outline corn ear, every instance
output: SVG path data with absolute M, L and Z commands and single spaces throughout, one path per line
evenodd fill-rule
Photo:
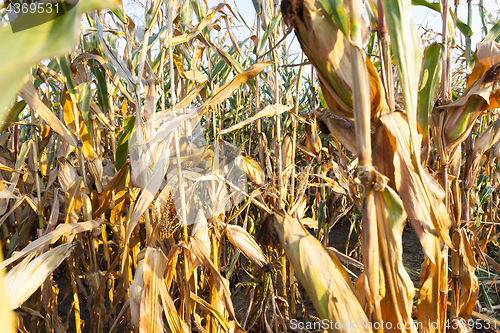
M 150 247 L 148 247 L 138 255 L 138 262 L 137 269 L 134 276 L 134 280 L 130 288 L 130 305 L 132 321 L 135 327 L 138 327 L 140 332 L 163 332 L 163 322 L 161 314 L 161 308 L 159 304 L 160 285 L 165 283 L 163 279 L 167 263 L 167 259 L 160 250 Z
M 500 137 L 500 117 L 480 134 L 474 142 L 474 147 L 472 155 L 472 161 L 471 168 L 468 170 L 465 185 L 465 187 L 471 189 L 474 185 L 477 173 L 479 171 L 479 167 L 481 159 L 484 153 L 497 142 L 499 141 Z
M 144 282 L 140 306 L 140 316 L 139 333 L 160 333 L 164 331 L 164 325 L 161 312 L 162 310 L 159 303 L 160 285 L 165 283 L 163 278 L 164 276 L 167 263 L 167 259 L 161 250 L 151 247 L 146 248 L 142 274 L 143 284 Z
M 316 115 L 319 127 L 325 135 L 331 134 L 333 136 L 338 140 L 350 151 L 357 156 L 358 154 L 358 149 L 356 141 L 355 127 L 353 122 L 338 116 L 330 109 L 326 109 L 322 110 L 313 110 Z
M 500 43 L 493 41 L 488 41 L 486 42 L 481 42 L 477 43 L 476 47 L 476 51 L 474 59 L 474 67 L 467 81 L 467 88 L 469 88 L 472 84 L 478 80 L 484 75 L 486 71 L 492 67 L 496 63 L 500 62 Z
M 297 275 L 312 301 L 321 319 L 326 319 L 341 323 L 358 322 L 368 323 L 368 319 L 353 290 L 351 282 L 339 260 L 334 261 L 321 243 L 315 237 L 308 233 L 299 221 L 285 213 L 275 212 L 273 219 L 273 224 L 281 244 Z M 356 326 L 356 332 L 371 332 L 369 325 L 367 326 Z M 335 332 L 333 325 L 328 331 Z
M 302 49 L 317 70 L 325 100 L 332 111 L 339 116 L 353 121 L 353 87 L 355 80 L 351 72 L 353 56 L 347 30 L 347 15 L 343 7 L 348 5 L 339 1 L 336 9 L 330 8 L 330 1 L 314 0 L 284 0 L 281 4 L 281 8 L 285 22 L 294 28 Z M 388 111 L 387 105 L 381 81 L 372 63 L 367 58 L 365 64 L 368 72 L 371 108 L 371 114 L 380 116 Z M 365 24 L 362 28 L 366 33 L 367 28 Z
M 263 170 L 259 164 L 253 159 L 249 157 L 242 156 L 237 158 L 237 162 L 239 166 L 243 169 L 249 179 L 259 187 L 265 185 L 265 175 Z
M 77 178 L 78 176 L 76 171 L 74 167 L 64 158 L 59 158 L 58 161 L 58 166 L 59 170 L 58 175 L 59 182 L 64 192 L 67 192 L 68 189 L 71 185 Z
M 306 136 L 306 147 L 317 157 L 318 157 L 321 151 L 322 146 L 321 141 L 319 137 L 317 128 L 316 119 L 316 118 L 313 112 L 308 118 L 308 122 L 305 124 Z
M 256 264 L 262 267 L 267 264 L 267 260 L 262 250 L 253 238 L 245 229 L 241 227 L 236 225 L 232 225 L 228 224 L 226 228 L 226 234 L 230 242 L 237 248 L 250 260 Z

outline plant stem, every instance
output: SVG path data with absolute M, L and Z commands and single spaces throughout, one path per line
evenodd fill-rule
M 39 165 L 38 152 L 38 137 L 36 134 L 36 126 L 34 126 L 30 129 L 32 129 L 33 143 L 33 163 L 34 167 L 35 179 L 37 191 L 37 204 L 39 224 L 39 229 L 43 229 L 43 212 L 41 196 L 41 191 L 39 171 L 40 169 Z M 32 123 L 36 123 L 35 115 L 34 114 L 34 110 L 30 107 L 30 111 L 31 119 Z

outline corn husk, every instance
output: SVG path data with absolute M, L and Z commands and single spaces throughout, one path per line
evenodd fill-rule
M 437 140 L 438 146 L 443 159 L 446 151 L 452 151 L 459 145 L 469 136 L 478 117 L 487 111 L 500 106 L 500 92 L 496 89 L 497 83 L 500 79 L 500 63 L 489 69 L 481 78 L 476 81 L 463 93 L 461 97 L 451 104 L 440 106 L 438 110 L 446 109 L 446 115 L 439 117 L 436 114 L 432 119 L 434 123 L 433 126 L 438 130 L 439 136 Z
M 210 238 L 208 232 L 208 222 L 203 211 L 203 209 L 199 209 L 195 222 L 193 225 L 192 233 L 192 237 L 197 238 L 200 242 L 200 246 L 204 246 L 205 253 L 210 253 L 212 247 Z M 198 260 L 194 254 L 191 254 L 191 257 L 194 267 L 200 266 L 201 262 Z
M 337 15 L 341 18 L 334 21 L 323 5 L 323 0 L 284 0 L 281 5 L 284 21 L 293 27 L 304 52 L 317 71 L 324 97 L 329 107 L 336 115 L 353 121 L 353 87 L 355 80 L 351 72 L 353 57 L 347 29 L 347 15 L 344 9 L 345 4 L 338 6 L 343 9 Z M 366 67 L 369 79 L 371 114 L 380 116 L 388 111 L 383 88 L 378 74 L 370 60 L 366 57 Z M 362 28 L 367 29 L 366 25 Z
M 7 333 L 14 333 L 18 331 L 15 328 L 14 313 L 9 309 L 8 300 L 6 299 L 4 274 L 3 270 L 0 270 L 0 331 Z M 3 257 L 0 253 L 0 259 L 3 259 Z
M 259 187 L 265 185 L 265 175 L 263 170 L 261 166 L 253 159 L 249 157 L 242 156 L 238 156 L 236 160 L 239 167 L 243 169 L 249 179 L 255 184 Z
M 68 189 L 71 185 L 77 178 L 78 176 L 76 170 L 70 162 L 68 162 L 65 158 L 61 158 L 59 159 L 58 160 L 58 168 L 59 170 L 58 175 L 58 179 L 61 186 L 64 192 L 67 192 Z
M 287 257 L 294 268 L 297 276 L 306 290 L 316 309 L 320 318 L 342 323 L 359 322 L 368 323 L 368 319 L 358 300 L 351 281 L 344 268 L 334 253 L 330 255 L 322 244 L 303 227 L 299 220 L 284 213 L 275 212 L 273 220 L 273 224 L 281 244 L 285 251 Z M 355 328 L 355 332 L 371 332 L 370 327 L 361 325 Z M 332 332 L 337 332 L 333 324 L 328 330 Z M 349 329 L 337 331 L 349 332 Z
M 308 118 L 308 123 L 305 124 L 306 136 L 306 146 L 309 150 L 311 152 L 317 157 L 318 157 L 321 151 L 322 145 L 319 136 L 317 128 L 316 118 L 313 112 Z
M 474 143 L 474 148 L 472 154 L 472 161 L 471 168 L 468 170 L 465 185 L 465 187 L 471 189 L 474 185 L 477 173 L 478 173 L 481 159 L 484 153 L 500 140 L 500 118 L 499 118 L 485 129 L 476 139 Z
M 138 263 L 136 271 L 134 277 L 132 285 L 130 286 L 129 293 L 131 319 L 135 327 L 139 327 L 140 319 L 140 305 L 144 284 L 142 276 L 143 271 L 143 267 L 144 261 L 140 260 Z
M 230 242 L 237 248 L 250 260 L 256 264 L 262 267 L 267 264 L 267 260 L 265 255 L 260 247 L 250 234 L 243 228 L 236 225 L 232 225 L 228 224 L 226 227 L 226 234 Z
M 324 134 L 330 134 L 338 140 L 350 151 L 355 155 L 357 155 L 358 151 L 356 140 L 355 128 L 353 122 L 338 116 L 328 108 L 323 110 L 314 110 L 318 122 L 322 122 L 325 126 L 320 127 Z

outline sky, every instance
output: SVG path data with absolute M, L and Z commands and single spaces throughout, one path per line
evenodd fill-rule
M 412 15 L 415 23 L 419 29 L 419 33 L 422 34 L 425 32 L 424 27 L 427 31 L 430 29 L 439 34 L 442 30 L 440 14 L 427 8 L 420 6 L 412 6 Z M 229 0 L 225 2 L 233 7 L 237 7 L 239 11 L 242 15 L 246 22 L 250 25 L 254 22 L 255 16 L 255 10 L 251 0 Z M 475 50 L 475 44 L 481 40 L 484 36 L 482 32 L 482 26 L 479 14 L 479 0 L 473 0 L 473 11 L 472 28 L 473 32 L 472 41 L 472 50 Z M 492 14 L 495 19 L 498 19 L 499 13 L 499 4 L 494 0 L 484 0 L 484 7 Z M 467 1 L 463 0 L 459 3 L 458 12 L 458 18 L 467 23 Z M 212 7 L 224 1 L 217 0 L 208 0 L 209 7 Z M 288 43 L 292 38 L 291 36 L 287 38 Z M 246 32 L 246 28 L 239 30 Z M 449 1 L 453 3 L 455 1 Z
M 439 13 L 422 6 L 412 6 L 412 16 L 414 21 L 417 26 L 420 36 L 430 29 L 437 34 L 441 33 L 442 27 L 442 21 Z M 251 0 L 205 0 L 209 7 L 214 7 L 222 2 L 226 2 L 237 13 L 239 12 L 248 25 L 252 28 L 255 18 L 255 10 Z M 480 18 L 479 9 L 479 4 L 480 0 L 472 0 L 473 8 L 472 22 L 471 27 L 473 32 L 472 39 L 472 50 L 474 53 L 476 43 L 480 42 L 484 35 Z M 137 22 L 142 22 L 144 13 L 138 2 L 144 3 L 146 0 L 125 0 L 128 14 Z M 233 20 L 234 23 L 233 32 L 239 41 L 250 36 L 249 29 L 240 21 L 238 16 L 238 20 Z M 484 8 L 490 13 L 495 22 L 500 17 L 499 12 L 500 6 L 497 0 L 482 0 L 484 4 Z M 289 46 L 291 42 L 290 53 L 290 60 L 301 53 L 300 45 L 293 33 L 287 37 L 286 42 Z M 463 0 L 459 3 L 458 10 L 458 18 L 467 24 L 467 1 Z M 465 40 L 458 40 L 458 45 L 465 45 Z M 459 32 L 458 34 L 459 38 L 464 38 Z M 452 3 L 454 11 L 454 1 L 449 0 Z M 273 0 L 258 0 L 261 1 L 275 1 Z M 363 16 L 367 21 L 367 14 Z M 487 25 L 490 29 L 493 24 Z M 214 36 L 219 32 L 214 31 Z M 440 42 L 439 36 L 436 41 Z M 432 2 L 438 0 L 427 0 Z M 224 12 L 229 12 L 225 8 Z M 190 22 L 194 24 L 197 22 Z

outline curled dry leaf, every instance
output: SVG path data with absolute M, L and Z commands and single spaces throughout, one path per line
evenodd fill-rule
M 432 238 L 438 236 L 451 248 L 453 248 L 449 234 L 449 230 L 451 222 L 446 210 L 444 202 L 444 190 L 436 180 L 418 164 L 416 169 L 412 162 L 410 150 L 410 142 L 408 122 L 405 120 L 406 116 L 399 112 L 394 112 L 381 118 L 390 140 L 392 148 L 395 152 L 394 157 L 395 174 L 394 178 L 398 192 L 404 202 L 405 208 L 415 231 L 423 247 L 424 253 L 430 258 L 434 258 L 433 242 Z
M 459 290 L 458 311 L 459 316 L 465 319 L 469 319 L 472 313 L 478 299 L 479 283 L 478 278 L 475 273 L 477 264 L 475 255 L 472 251 L 471 238 L 472 235 L 468 234 L 466 229 L 463 228 L 458 230 L 458 232 L 454 233 L 454 237 L 458 237 L 460 246 L 458 250 L 459 254 L 459 261 L 460 281 L 463 287 Z
M 185 75 L 187 79 L 196 81 L 198 84 L 202 84 L 206 82 L 208 80 L 206 76 L 201 72 L 197 70 L 191 70 L 189 71 L 185 71 L 184 74 Z
M 9 190 L 6 184 L 3 180 L 0 180 L 0 199 L 13 199 L 18 197 L 16 196 L 10 191 Z M 0 210 L 1 212 L 1 208 Z
M 61 123 L 61 122 L 47 106 L 41 101 L 35 88 L 33 84 L 29 81 L 27 76 L 22 87 L 19 92 L 19 94 L 27 104 L 35 110 L 41 117 L 53 130 L 64 138 L 66 142 L 74 147 L 78 146 L 76 140 L 72 135 L 66 126 Z
M 68 240 L 71 241 L 75 235 L 82 232 L 91 230 L 97 227 L 105 221 L 103 220 L 92 220 L 92 221 L 77 223 L 60 224 L 55 230 L 51 232 L 46 234 L 32 242 L 22 250 L 18 252 L 14 252 L 10 258 L 5 260 L 0 263 L 0 269 L 4 268 L 15 261 L 28 255 L 29 254 L 33 254 L 35 253 L 45 246 L 56 242 L 61 236 L 67 237 Z
M 237 129 L 241 128 L 261 118 L 266 117 L 276 116 L 281 114 L 294 108 L 290 106 L 278 104 L 273 105 L 269 105 L 251 117 L 239 122 L 239 123 L 226 129 L 220 131 L 219 134 L 225 134 Z
M 237 75 L 233 80 L 225 84 L 215 92 L 213 96 L 207 101 L 202 106 L 214 105 L 219 104 L 227 98 L 242 84 L 255 77 L 263 70 L 272 63 L 258 63 L 249 67 L 246 71 L 242 73 Z

